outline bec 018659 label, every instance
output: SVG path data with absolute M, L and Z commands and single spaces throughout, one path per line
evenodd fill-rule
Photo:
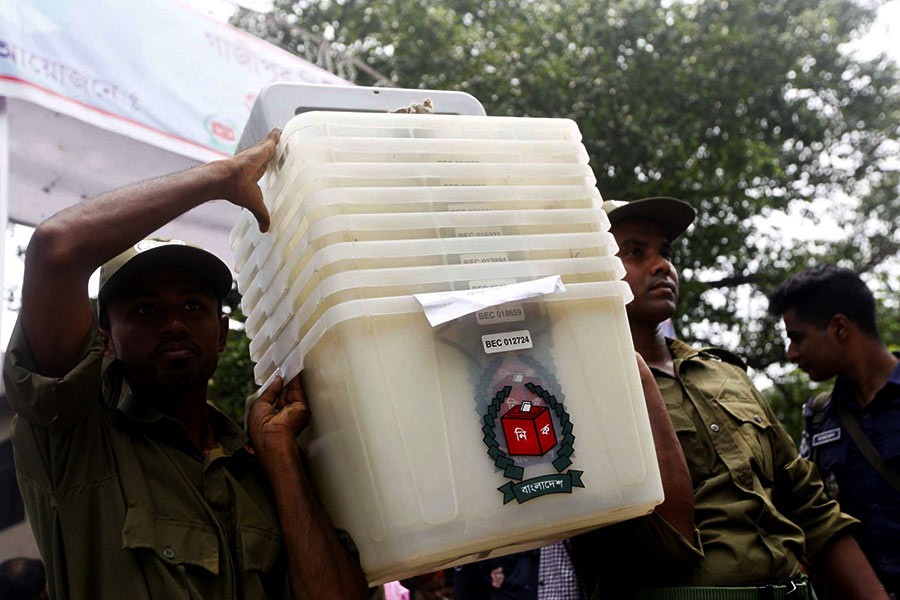
M 522 303 L 513 303 L 505 305 L 489 307 L 475 312 L 476 320 L 479 325 L 486 325 L 522 321 L 526 319 L 524 308 Z
M 486 354 L 489 354 L 533 348 L 532 339 L 528 330 L 514 331 L 494 334 L 490 334 L 481 336 L 483 347 Z

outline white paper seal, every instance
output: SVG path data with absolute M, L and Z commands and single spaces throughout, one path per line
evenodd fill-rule
M 551 276 L 529 281 L 499 286 L 457 291 L 416 294 L 415 298 L 419 301 L 431 326 L 434 327 L 449 321 L 490 307 L 566 290 L 560 276 Z

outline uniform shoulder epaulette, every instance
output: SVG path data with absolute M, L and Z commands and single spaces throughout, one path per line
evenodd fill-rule
M 826 392 L 822 392 L 811 397 L 804 403 L 803 410 L 803 417 L 818 417 L 819 421 L 830 406 L 832 398 L 832 391 L 830 390 Z
M 737 355 L 725 349 L 717 347 L 707 347 L 705 348 L 701 348 L 699 352 L 712 357 L 739 367 L 743 370 L 747 371 L 747 364 Z

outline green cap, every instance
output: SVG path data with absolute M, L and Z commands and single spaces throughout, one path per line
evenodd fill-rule
M 649 197 L 630 201 L 622 201 L 612 200 L 604 201 L 602 207 L 607 213 L 612 226 L 627 219 L 635 218 L 653 221 L 659 224 L 667 238 L 671 241 L 677 238 L 689 227 L 696 217 L 696 210 L 686 202 L 672 197 Z
M 199 247 L 182 241 L 162 238 L 146 238 L 107 262 L 100 268 L 99 281 L 98 305 L 101 310 L 112 297 L 132 278 L 142 272 L 161 267 L 174 267 L 188 270 L 210 285 L 218 298 L 224 298 L 232 287 L 232 275 L 226 264 L 213 254 Z

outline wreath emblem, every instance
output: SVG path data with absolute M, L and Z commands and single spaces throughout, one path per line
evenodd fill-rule
M 544 406 L 533 406 L 532 402 L 524 401 L 519 404 L 507 402 L 513 390 L 513 385 L 505 385 L 496 392 L 482 415 L 484 436 L 483 441 L 487 447 L 487 453 L 506 477 L 513 480 L 498 488 L 503 495 L 503 505 L 515 499 L 519 504 L 547 494 L 572 493 L 574 487 L 583 488 L 582 471 L 567 468 L 572 465 L 575 437 L 573 433 L 573 425 L 562 401 L 538 383 L 524 381 L 519 372 L 518 380 L 528 392 L 543 401 Z M 516 463 L 513 457 L 543 457 L 555 448 L 556 457 L 551 462 L 557 473 L 523 480 L 526 468 Z M 502 431 L 503 447 L 498 437 L 498 420 Z M 557 422 L 560 429 L 558 438 L 556 430 Z M 501 414 L 505 404 L 509 407 Z

